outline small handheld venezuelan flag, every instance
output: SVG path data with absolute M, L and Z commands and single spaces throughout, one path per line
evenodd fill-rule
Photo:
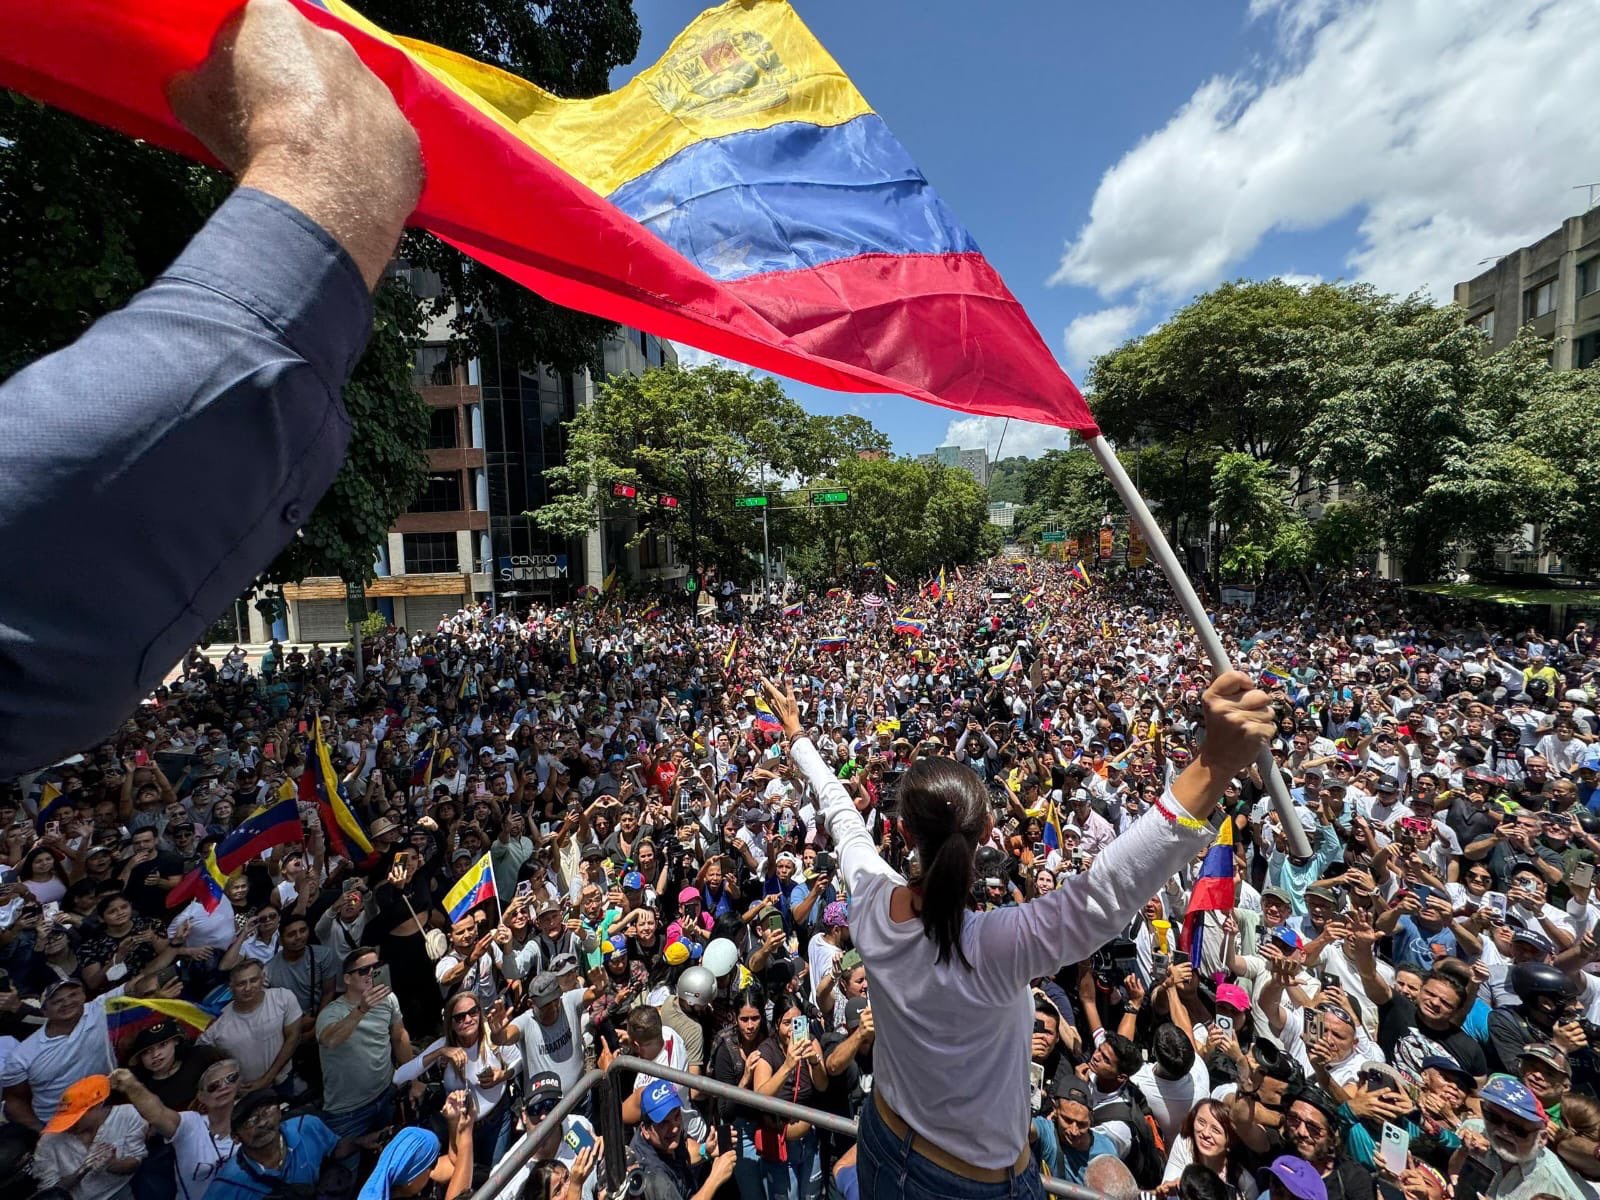
M 489 899 L 497 899 L 490 857 L 487 853 L 477 861 L 447 893 L 443 903 L 452 923 L 459 921 L 478 905 Z

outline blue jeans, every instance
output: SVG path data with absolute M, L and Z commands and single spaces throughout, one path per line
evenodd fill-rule
M 791 1200 L 791 1182 L 789 1166 L 784 1163 L 763 1160 L 757 1153 L 754 1142 L 755 1123 L 748 1120 L 735 1120 L 733 1126 L 738 1145 L 738 1157 L 734 1170 L 734 1178 L 741 1200 Z
M 395 1108 L 396 1090 L 391 1084 L 373 1100 L 357 1108 L 341 1112 L 323 1111 L 322 1118 L 331 1130 L 341 1138 L 359 1136 L 378 1130 L 390 1123 Z
M 475 1164 L 487 1164 L 491 1166 L 498 1163 L 509 1147 L 512 1124 L 512 1105 L 508 1099 L 503 1098 L 500 1104 L 475 1122 L 473 1132 Z
M 788 1140 L 789 1170 L 792 1195 L 798 1200 L 820 1200 L 823 1192 L 822 1166 L 820 1152 L 820 1138 L 817 1130 L 813 1128 L 802 1138 Z
M 860 1200 L 1045 1200 L 1038 1164 L 1031 1162 L 1025 1170 L 1000 1183 L 980 1183 L 949 1172 L 912 1149 L 912 1135 L 899 1139 L 885 1124 L 870 1098 L 860 1113 L 858 1131 L 858 1180 Z

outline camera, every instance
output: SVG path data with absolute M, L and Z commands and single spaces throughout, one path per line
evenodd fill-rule
M 1091 964 L 1091 969 L 1098 984 L 1106 990 L 1114 990 L 1120 987 L 1125 978 L 1137 970 L 1137 951 L 1135 945 L 1130 939 L 1123 937 L 1114 939 L 1095 952 Z

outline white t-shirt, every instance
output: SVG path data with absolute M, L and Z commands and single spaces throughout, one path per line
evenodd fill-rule
M 198 1044 L 219 1046 L 239 1063 L 242 1083 L 261 1079 L 283 1047 L 286 1037 L 285 1030 L 299 1021 L 303 1014 L 298 1000 L 289 989 L 268 986 L 263 992 L 263 1000 L 253 1012 L 243 1013 L 231 1002 L 200 1036 Z M 272 1082 L 280 1082 L 288 1077 L 291 1067 L 287 1063 Z
M 1161 1131 L 1164 1144 L 1171 1146 L 1190 1110 L 1197 1101 L 1209 1095 L 1210 1087 L 1209 1073 L 1202 1059 L 1197 1054 L 1190 1071 L 1181 1079 L 1171 1080 L 1157 1076 L 1154 1063 L 1147 1063 L 1134 1074 L 1132 1081 L 1141 1090 Z
M 219 953 L 227 950 L 237 934 L 234 909 L 225 895 L 219 901 L 216 908 L 209 913 L 197 901 L 191 901 L 168 926 L 168 939 L 175 937 L 177 930 L 186 922 L 192 922 L 185 946 L 216 949 Z
M 561 1010 L 554 1025 L 548 1028 L 540 1024 L 536 1014 L 531 1010 L 517 1015 L 512 1022 L 522 1035 L 520 1045 L 526 1080 L 546 1071 L 554 1072 L 561 1078 L 563 1093 L 570 1092 L 583 1073 L 584 1059 L 582 1042 L 584 989 L 580 987 L 564 993 L 561 998 Z
M 175 1155 L 179 1200 L 201 1200 L 222 1164 L 230 1160 L 238 1147 L 231 1136 L 217 1136 L 211 1132 L 207 1118 L 199 1113 L 191 1110 L 179 1113 L 179 1126 L 172 1141 Z
M 653 1061 L 659 1065 L 686 1072 L 689 1068 L 687 1051 L 680 1034 L 669 1026 L 663 1026 L 663 1047 Z M 697 1141 L 705 1137 L 705 1122 L 693 1105 L 690 1088 L 674 1084 L 683 1106 L 685 1134 Z M 647 1086 L 658 1078 L 642 1071 L 636 1078 L 635 1085 L 636 1090 Z
M 24 1039 L 11 1054 L 0 1073 L 0 1088 L 27 1083 L 30 1089 L 32 1110 L 41 1121 L 48 1121 L 58 1109 L 63 1093 L 70 1084 L 89 1075 L 108 1074 L 114 1067 L 103 997 L 86 1003 L 83 1015 L 75 1027 L 66 1034 L 52 1037 L 41 1027 Z
M 811 1002 L 815 1004 L 818 983 L 830 976 L 838 959 L 843 953 L 842 949 L 834 945 L 821 936 L 814 936 L 808 946 L 809 973 L 807 983 L 809 987 Z

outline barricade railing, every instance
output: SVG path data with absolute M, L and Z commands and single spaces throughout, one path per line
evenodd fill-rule
M 857 1121 L 709 1078 L 626 1055 L 614 1056 L 607 1070 L 589 1069 L 534 1130 L 515 1142 L 494 1168 L 484 1183 L 472 1193 L 470 1200 L 521 1200 L 518 1196 L 502 1195 L 509 1181 L 532 1160 L 535 1148 L 560 1132 L 563 1121 L 594 1091 L 598 1101 L 594 1107 L 596 1132 L 605 1139 L 607 1177 L 614 1183 L 625 1175 L 626 1137 L 621 1111 L 623 1099 L 612 1078 L 614 1072 L 629 1071 L 663 1079 L 696 1092 L 726 1100 L 793 1121 L 804 1121 L 838 1135 L 855 1138 Z M 1049 1194 L 1075 1200 L 1104 1200 L 1103 1194 L 1058 1179 L 1044 1179 L 1043 1188 Z

